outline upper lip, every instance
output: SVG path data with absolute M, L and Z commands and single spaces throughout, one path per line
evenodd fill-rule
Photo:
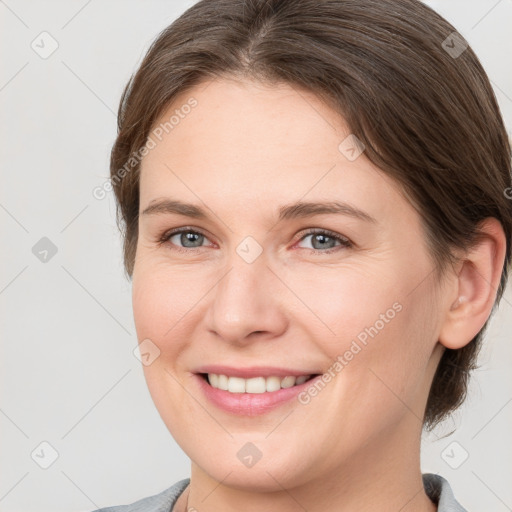
M 232 377 L 248 378 L 261 376 L 264 377 L 276 376 L 280 377 L 291 376 L 315 375 L 320 373 L 315 371 L 305 371 L 281 367 L 258 366 L 244 367 L 232 367 L 221 365 L 207 365 L 197 368 L 193 373 L 203 373 L 220 374 Z

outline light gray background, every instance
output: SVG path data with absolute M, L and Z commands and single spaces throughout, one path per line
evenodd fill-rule
M 131 309 L 131 285 L 123 278 L 120 241 L 116 228 L 113 195 L 97 201 L 91 192 L 108 177 L 109 152 L 116 133 L 116 113 L 121 91 L 155 36 L 194 1 L 56 1 L 0 0 L 0 49 L 1 167 L 0 214 L 2 263 L 0 267 L 1 347 L 1 391 L 0 410 L 2 477 L 0 483 L 0 511 L 86 511 L 101 506 L 128 503 L 160 491 L 189 474 L 189 461 L 163 425 L 147 390 L 140 363 L 132 353 L 137 344 Z M 512 511 L 511 469 L 512 381 L 511 371 L 512 294 L 509 287 L 488 331 L 479 369 L 472 382 L 469 399 L 458 415 L 423 440 L 422 470 L 446 476 L 460 502 L 471 510 Z M 512 113 L 511 38 L 512 0 L 433 0 L 426 2 L 445 16 L 472 45 L 490 76 L 510 132 Z M 60 46 L 45 60 L 30 47 L 43 30 L 49 32 Z M 42 237 L 48 237 L 59 251 L 43 264 L 31 250 Z M 41 442 L 47 441 L 59 456 L 46 470 L 39 465 L 51 463 L 51 450 Z

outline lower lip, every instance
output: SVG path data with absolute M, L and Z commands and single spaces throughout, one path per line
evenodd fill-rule
M 293 399 L 310 385 L 321 379 L 322 375 L 319 375 L 301 384 L 288 388 L 283 388 L 274 392 L 256 393 L 233 393 L 212 387 L 200 374 L 194 374 L 201 388 L 208 400 L 218 407 L 229 413 L 245 416 L 254 416 L 266 413 Z

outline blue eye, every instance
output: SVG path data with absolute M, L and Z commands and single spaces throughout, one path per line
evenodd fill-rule
M 302 247 L 316 253 L 330 253 L 341 248 L 349 248 L 354 245 L 348 239 L 329 230 L 313 228 L 309 230 L 300 237 L 299 242 L 300 242 L 311 236 L 311 248 Z M 208 238 L 198 230 L 185 227 L 166 232 L 159 237 L 158 242 L 161 245 L 169 242 L 172 250 L 182 251 L 186 252 L 192 249 L 198 249 L 205 246 L 204 243 Z M 171 240 L 176 237 L 176 240 Z
M 339 249 L 336 247 L 341 247 L 348 248 L 352 247 L 352 243 L 346 238 L 328 230 L 318 229 L 310 229 L 305 234 L 303 233 L 300 241 L 304 240 L 309 237 L 311 237 L 311 242 L 312 248 L 306 248 L 316 252 L 329 253 Z
M 205 239 L 205 236 L 200 233 L 192 231 L 187 230 L 185 231 L 181 231 L 173 234 L 167 239 L 172 242 L 172 238 L 179 236 L 178 239 L 183 246 L 187 248 L 194 248 L 202 246 Z
M 190 228 L 180 228 L 169 232 L 165 232 L 159 239 L 159 243 L 163 244 L 167 242 L 171 244 L 172 248 L 181 251 L 189 249 L 196 249 L 203 246 L 203 242 L 207 239 L 205 235 L 198 231 Z M 171 241 L 175 236 L 177 241 Z

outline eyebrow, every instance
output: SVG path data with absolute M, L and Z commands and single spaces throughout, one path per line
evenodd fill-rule
M 348 216 L 368 222 L 378 224 L 376 219 L 366 212 L 344 202 L 335 201 L 325 202 L 304 202 L 300 201 L 298 202 L 282 206 L 278 210 L 278 217 L 279 221 L 297 218 L 304 218 L 324 214 L 339 214 Z M 152 201 L 149 206 L 144 209 L 141 215 L 170 214 L 177 214 L 198 219 L 207 219 L 208 215 L 202 208 L 193 204 L 171 199 L 162 199 Z

